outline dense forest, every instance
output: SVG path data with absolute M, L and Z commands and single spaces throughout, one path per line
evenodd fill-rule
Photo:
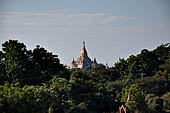
M 129 113 L 170 113 L 170 43 L 160 45 L 151 51 L 144 49 L 139 54 L 130 56 L 126 59 L 123 58 L 116 62 L 113 66 L 109 68 L 101 64 L 100 64 L 95 67 L 81 70 L 79 69 L 70 70 L 60 63 L 58 56 L 48 51 L 44 48 L 38 45 L 32 50 L 27 50 L 25 44 L 17 41 L 18 40 L 10 40 L 2 43 L 2 51 L 0 51 L 0 113 L 119 113 L 119 108 L 122 104 L 127 107 Z

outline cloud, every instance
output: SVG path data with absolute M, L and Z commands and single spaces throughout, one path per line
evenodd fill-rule
M 33 25 L 46 25 L 65 26 L 79 26 L 96 25 L 106 25 L 115 23 L 125 21 L 134 19 L 133 17 L 121 16 L 115 16 L 110 14 L 104 13 L 68 13 L 61 11 L 51 11 L 47 12 L 40 12 L 36 13 L 24 12 L 10 12 L 0 13 L 0 24 L 10 24 Z

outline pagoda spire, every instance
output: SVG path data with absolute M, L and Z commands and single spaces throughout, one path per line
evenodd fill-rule
M 72 64 L 76 63 L 75 62 L 73 57 L 72 60 Z
M 83 47 L 81 51 L 81 55 L 79 55 L 83 58 L 88 56 L 87 53 L 85 46 L 85 41 L 83 41 Z
M 85 41 L 83 41 L 83 48 L 85 48 Z

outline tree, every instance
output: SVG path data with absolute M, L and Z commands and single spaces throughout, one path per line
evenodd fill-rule
M 92 83 L 88 81 L 88 79 L 86 75 L 81 71 L 74 71 L 71 75 L 70 79 L 71 87 L 71 91 L 72 95 L 77 95 L 86 93 L 91 92 L 93 91 L 93 87 L 94 88 Z
M 3 59 L 4 61 L 4 55 L 2 51 L 0 51 L 0 84 L 2 84 L 5 80 L 6 82 L 7 77 L 5 76 L 3 75 L 5 75 L 4 70 L 4 64 Z
M 55 92 L 56 92 L 57 101 L 60 107 L 60 109 L 63 109 L 63 111 L 67 111 L 68 110 L 70 106 L 69 102 L 71 97 L 70 93 L 71 89 L 71 85 L 69 81 L 64 78 L 52 78 L 54 79 L 50 80 L 50 91 Z
M 119 62 L 115 63 L 115 67 L 119 72 L 122 77 L 127 76 L 129 72 L 128 69 L 128 64 L 127 60 L 123 59 L 119 59 Z
M 129 75 L 130 75 L 136 78 L 136 77 L 140 77 L 138 76 L 140 73 L 144 73 L 144 69 L 142 65 L 142 63 L 141 63 L 139 58 L 136 58 L 136 60 L 128 66 L 129 71 Z
M 57 55 L 54 55 L 50 52 L 49 52 L 43 48 L 38 45 L 37 46 L 33 51 L 31 61 L 32 61 L 34 65 L 34 69 L 38 75 L 41 75 L 41 78 L 42 82 L 50 80 L 53 76 L 57 76 L 60 72 L 61 71 L 65 70 L 64 69 L 63 65 L 61 63 L 60 65 L 60 60 L 59 60 Z
M 105 84 L 107 82 L 116 81 L 114 80 L 120 79 L 121 76 L 120 75 L 119 71 L 117 69 L 113 68 L 108 68 L 110 69 L 101 69 L 95 72 L 93 72 L 87 73 L 87 76 L 94 81 L 100 83 Z
M 170 110 L 170 92 L 165 93 L 162 97 L 164 99 L 164 103 L 163 106 L 165 110 Z
M 2 49 L 4 53 L 4 60 L 3 60 L 5 68 L 4 71 L 5 69 L 5 75 L 9 78 L 9 82 L 12 82 L 20 80 L 24 78 L 28 78 L 25 76 L 28 75 L 29 67 L 28 69 L 29 65 L 29 54 L 27 54 L 28 50 L 27 52 L 26 47 L 24 44 L 25 43 L 21 43 L 16 40 L 9 40 L 2 44 Z
M 113 111 L 113 107 L 115 103 L 114 104 L 114 100 L 112 96 L 110 96 L 110 93 L 106 91 L 105 87 L 103 82 L 100 82 L 100 76 L 98 79 L 97 74 L 94 78 L 88 77 L 91 75 L 87 75 L 83 73 L 80 71 L 77 71 L 73 72 L 70 78 L 71 88 L 72 103 L 74 103 L 73 105 L 77 106 L 73 108 L 76 108 L 72 110 L 76 111 L 75 110 L 78 112 L 89 112 L 100 113 Z M 110 70 L 111 72 L 108 71 L 107 73 L 111 73 L 114 70 Z M 96 77 L 96 80 L 93 79 Z M 94 82 L 97 81 L 98 83 Z M 104 76 L 104 75 L 105 74 L 101 75 Z M 91 76 L 93 76 L 92 74 Z M 109 82 L 109 79 L 108 80 Z
M 132 84 L 128 86 L 127 85 L 124 89 L 123 87 L 121 94 L 122 92 L 121 102 L 124 102 L 129 109 L 133 111 L 133 110 L 137 109 L 141 110 L 142 109 L 141 107 L 142 105 L 144 110 L 145 105 L 144 96 L 143 96 L 141 88 L 136 84 Z
M 54 55 L 43 48 L 39 46 L 38 46 L 32 51 L 28 51 L 25 46 L 24 43 L 21 43 L 16 40 L 9 40 L 2 44 L 3 49 L 2 47 L 3 52 L 0 51 L 0 73 L 1 71 L 0 77 L 2 81 L 3 82 L 7 81 L 11 83 L 15 82 L 19 82 L 23 85 L 28 84 L 37 85 L 35 84 L 40 84 L 49 80 L 52 79 L 53 76 L 59 76 L 60 72 L 65 73 L 65 69 L 63 65 L 61 63 L 60 65 L 60 60 L 59 60 L 57 55 Z
M 165 43 L 167 44 L 162 44 L 159 46 L 154 50 L 152 51 L 157 55 L 158 59 L 161 61 L 161 65 L 162 64 L 166 63 L 170 61 L 170 53 L 169 55 L 170 47 L 170 43 Z
M 147 96 L 146 94 L 145 100 L 148 106 L 148 108 L 151 112 L 158 113 L 162 113 L 163 111 L 162 112 L 163 104 L 163 99 L 153 94 L 148 94 Z
M 150 76 L 153 76 L 156 72 L 157 71 L 159 66 L 159 62 L 158 58 L 154 52 L 151 52 L 145 49 L 140 52 L 142 53 L 136 56 L 139 58 L 139 59 L 143 69 L 143 72 Z

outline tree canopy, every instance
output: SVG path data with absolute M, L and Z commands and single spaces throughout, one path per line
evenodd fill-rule
M 62 71 L 65 69 L 63 65 L 61 63 L 60 65 L 60 60 L 59 60 L 57 55 L 54 55 L 38 45 L 33 51 L 29 50 L 27 50 L 25 45 L 23 44 L 25 43 L 21 43 L 16 40 L 10 40 L 5 42 L 2 45 L 2 50 L 4 51 L 0 51 L 0 59 L 1 75 L 0 77 L 2 81 L 0 81 L 0 84 L 4 84 L 2 83 L 6 82 L 12 83 L 19 82 L 24 85 L 27 84 L 40 84 L 46 81 L 48 81 L 54 76 L 56 76 L 60 74 L 60 71 Z
M 39 45 L 38 45 L 32 50 L 27 50 L 26 45 L 16 40 L 10 40 L 2 43 L 2 51 L 0 51 L 0 112 L 5 113 L 118 113 L 119 107 L 124 104 L 132 113 L 168 113 L 170 110 L 169 102 L 170 104 L 170 43 L 162 44 L 152 51 L 145 49 L 142 50 L 140 54 L 130 56 L 126 59 L 123 58 L 116 62 L 114 66 L 109 68 L 101 64 L 96 65 L 96 68 L 87 67 L 83 69 L 67 70 L 60 62 L 58 55 L 55 55 Z

